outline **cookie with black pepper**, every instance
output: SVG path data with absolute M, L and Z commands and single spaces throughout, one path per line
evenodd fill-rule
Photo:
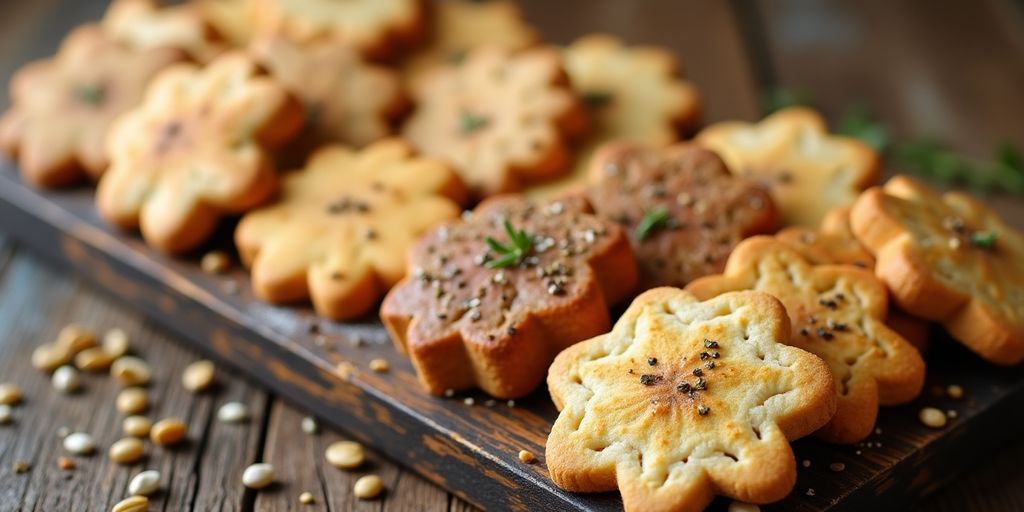
M 871 271 L 848 265 L 813 265 L 786 244 L 767 236 L 756 236 L 741 242 L 730 256 L 723 274 L 699 278 L 685 288 L 702 300 L 733 291 L 752 290 L 773 294 L 787 308 L 792 330 L 788 343 L 821 357 L 831 368 L 838 405 L 834 418 L 817 433 L 822 439 L 837 443 L 852 443 L 862 440 L 873 431 L 879 405 L 895 405 L 908 402 L 917 396 L 923 386 L 925 366 L 918 350 L 885 324 L 888 303 L 886 287 Z
M 543 381 L 549 362 L 564 347 L 606 331 L 610 325 L 608 307 L 630 295 L 636 284 L 635 262 L 625 232 L 616 224 L 593 215 L 583 199 L 535 202 L 515 196 L 502 196 L 485 200 L 467 219 L 442 226 L 422 238 L 410 254 L 408 276 L 388 294 L 381 308 L 381 319 L 399 349 L 409 355 L 424 387 L 433 394 L 479 387 L 496 398 L 515 398 L 527 394 Z
M 594 158 L 591 170 L 595 184 L 586 189 L 585 194 L 599 215 L 620 224 L 630 233 L 639 266 L 641 287 L 646 288 L 661 286 L 682 286 L 698 277 L 721 272 L 733 247 L 746 237 L 773 231 L 779 216 L 770 195 L 752 180 L 732 175 L 719 157 L 710 151 L 694 144 L 679 144 L 660 149 L 648 148 L 633 144 L 613 143 L 602 148 Z
M 570 347 L 557 356 L 550 369 L 547 384 L 559 413 L 547 441 L 545 461 L 556 486 L 575 492 L 599 492 L 620 489 L 625 511 L 699 511 L 708 506 L 716 494 L 751 503 L 766 503 L 784 498 L 796 483 L 796 462 L 789 441 L 810 434 L 827 422 L 837 407 L 828 366 L 812 353 L 784 344 L 790 335 L 789 319 L 780 301 L 763 292 L 733 292 L 702 302 L 687 292 L 673 288 L 659 288 L 640 294 L 610 332 Z

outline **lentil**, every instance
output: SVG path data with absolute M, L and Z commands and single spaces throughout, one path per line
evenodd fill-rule
M 201 392 L 210 388 L 214 382 L 215 372 L 215 366 L 213 362 L 208 360 L 201 360 L 192 363 L 186 367 L 182 374 L 182 385 L 189 391 L 195 393 Z
M 90 455 L 95 449 L 95 443 L 91 435 L 81 432 L 74 432 L 65 437 L 63 441 L 63 447 L 70 453 L 78 455 Z
M 121 391 L 117 396 L 115 402 L 117 410 L 124 414 L 135 415 L 146 411 L 149 407 L 148 398 L 145 390 L 138 387 L 130 387 Z
M 180 420 L 176 418 L 166 418 L 159 421 L 153 425 L 150 434 L 150 439 L 155 443 L 161 445 L 171 445 L 179 443 L 185 438 L 187 431 L 187 426 Z
M 249 466 L 243 471 L 242 481 L 245 486 L 251 489 L 261 489 L 270 485 L 274 480 L 274 468 L 271 464 L 263 463 L 257 463 Z
M 55 388 L 63 393 L 67 394 L 72 393 L 80 389 L 81 385 L 81 379 L 77 370 L 71 366 L 64 365 L 58 368 L 52 375 L 52 383 Z
M 125 499 L 115 504 L 111 511 L 112 512 L 147 512 L 149 509 L 149 501 L 147 497 L 135 495 Z
M 132 464 L 138 461 L 144 455 L 144 446 L 142 441 L 134 437 L 127 437 L 119 440 L 112 444 L 108 452 L 109 458 L 113 461 L 120 464 Z
M 107 371 L 115 358 L 103 349 L 98 347 L 91 347 L 78 353 L 74 359 L 75 366 L 79 369 L 84 371 L 97 372 Z
M 947 421 L 946 415 L 941 410 L 931 407 L 926 407 L 920 410 L 919 417 L 920 421 L 926 426 L 937 429 L 942 428 L 946 425 Z
M 112 363 L 110 371 L 112 376 L 119 380 L 123 385 L 130 386 L 136 386 L 145 385 L 149 383 L 151 379 L 151 370 L 148 364 L 142 359 L 132 356 L 123 356 L 118 358 Z
M 143 416 L 134 415 L 125 418 L 122 423 L 122 430 L 125 435 L 141 438 L 147 438 L 149 435 L 151 430 L 152 424 L 151 420 Z
M 363 447 L 358 443 L 351 441 L 340 441 L 330 444 L 325 453 L 325 459 L 333 466 L 342 469 L 353 469 L 358 467 L 363 464 L 365 457 Z
M 367 475 L 358 479 L 354 485 L 354 493 L 357 498 L 366 500 L 373 499 L 379 496 L 383 490 L 383 483 L 380 477 L 376 475 Z
M 104 335 L 102 342 L 102 350 L 114 359 L 120 358 L 128 352 L 129 346 L 129 339 L 127 334 L 122 328 L 114 328 L 107 331 Z
M 19 386 L 12 383 L 4 383 L 0 385 L 0 404 L 13 406 L 19 404 L 22 398 L 22 392 Z
M 156 492 L 160 486 L 160 473 L 155 470 L 148 470 L 140 473 L 132 478 L 128 486 L 128 493 L 135 495 L 147 496 Z

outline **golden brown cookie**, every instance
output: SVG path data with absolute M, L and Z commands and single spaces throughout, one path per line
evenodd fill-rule
M 282 38 L 271 38 L 255 42 L 251 51 L 271 74 L 305 104 L 307 126 L 300 138 L 303 148 L 312 149 L 326 143 L 340 142 L 348 145 L 363 146 L 391 134 L 393 122 L 403 111 L 408 103 L 396 73 L 390 69 L 365 62 L 359 54 L 344 46 L 329 42 L 320 42 L 298 45 Z
M 631 236 L 640 272 L 641 289 L 667 285 L 682 286 L 698 277 L 721 272 L 733 247 L 743 239 L 754 234 L 770 233 L 775 229 L 778 216 L 770 195 L 752 180 L 732 175 L 716 154 L 695 144 L 679 144 L 660 149 L 646 149 L 636 144 L 613 143 L 600 150 L 593 160 L 594 185 L 587 188 L 584 193 L 600 216 L 620 223 Z
M 220 34 L 229 45 L 236 48 L 243 48 L 247 46 L 253 37 L 253 33 L 257 6 L 255 0 L 192 0 L 192 4 L 196 6 L 202 18 Z
M 923 384 L 925 366 L 918 351 L 884 323 L 887 307 L 887 292 L 884 285 L 869 271 L 848 265 L 812 265 L 787 245 L 770 237 L 760 236 L 747 239 L 738 245 L 729 258 L 724 274 L 701 278 L 689 284 L 686 289 L 702 300 L 736 290 L 755 290 L 772 294 L 784 304 L 790 316 L 792 332 L 788 343 L 817 355 L 827 362 L 832 372 L 838 405 L 835 416 L 818 434 L 829 442 L 850 443 L 862 440 L 872 432 L 879 406 L 905 403 L 917 396 Z
M 1007 365 L 1019 363 L 1024 356 L 1024 235 L 1008 225 L 992 210 L 965 194 L 954 192 L 939 195 L 911 178 L 898 176 L 889 180 L 884 187 L 875 187 L 864 193 L 852 209 L 851 222 L 855 235 L 877 258 L 875 273 L 888 287 L 901 308 L 917 316 L 942 323 L 955 338 L 990 362 Z
M 147 84 L 161 69 L 184 58 L 180 52 L 167 48 L 135 51 L 116 43 L 97 26 L 87 25 L 74 30 L 66 37 L 56 56 L 28 64 L 12 76 L 10 87 L 11 107 L 0 119 L 0 149 L 17 159 L 23 178 L 38 186 L 54 187 L 68 185 L 86 176 L 95 180 L 106 170 L 110 158 L 103 141 L 111 124 L 117 116 L 135 106 L 141 101 Z
M 609 306 L 625 298 L 636 284 L 635 264 L 626 234 L 615 224 L 590 214 L 588 205 L 581 199 L 537 203 L 514 196 L 502 196 L 484 201 L 466 221 L 444 225 L 421 238 L 409 257 L 409 275 L 388 294 L 381 308 L 381 319 L 399 349 L 409 355 L 424 387 L 433 394 L 478 387 L 497 398 L 515 398 L 527 394 L 542 382 L 551 359 L 563 348 L 609 329 Z
M 212 26 L 206 22 L 196 4 L 185 4 L 170 6 L 163 6 L 156 0 L 115 0 L 108 8 L 102 21 L 103 28 L 117 41 L 135 49 L 173 48 L 185 51 L 196 62 L 207 63 L 227 48 Z
M 697 138 L 699 142 L 719 153 L 734 173 L 751 176 L 762 181 L 771 191 L 781 211 L 784 225 L 814 227 L 819 225 L 828 211 L 835 207 L 851 206 L 861 191 L 875 184 L 880 176 L 880 159 L 873 149 L 857 139 L 829 134 L 825 122 L 816 111 L 803 107 L 791 107 L 772 114 L 756 124 L 737 122 L 716 123 L 701 131 Z
M 508 0 L 446 0 L 434 3 L 430 19 L 430 32 L 428 44 L 404 59 L 401 65 L 401 72 L 407 83 L 412 83 L 435 67 L 461 62 L 472 49 L 484 46 L 491 46 L 514 50 L 525 48 L 539 41 L 536 31 L 523 20 L 517 4 Z
M 242 213 L 263 203 L 272 197 L 278 181 L 268 150 L 282 145 L 302 127 L 303 117 L 302 107 L 281 85 L 261 74 L 250 58 L 238 53 L 225 53 L 204 69 L 183 63 L 160 73 L 148 89 L 143 104 L 118 119 L 107 140 L 112 164 L 98 186 L 97 203 L 100 214 L 109 222 L 124 229 L 140 229 L 147 243 L 164 251 L 177 253 L 195 248 L 207 239 L 222 215 Z
M 439 68 L 416 84 L 413 94 L 417 107 L 403 129 L 403 135 L 424 153 L 441 157 L 450 162 L 477 197 L 521 190 L 525 182 L 549 180 L 562 174 L 569 162 L 569 140 L 582 132 L 586 124 L 585 112 L 569 87 L 558 52 L 550 48 L 538 48 L 515 52 L 489 47 L 472 50 L 460 64 Z
M 701 303 L 689 293 L 673 288 L 656 288 L 639 296 L 609 333 L 572 346 L 559 354 L 549 371 L 548 388 L 560 413 L 547 440 L 546 463 L 555 484 L 569 491 L 592 492 L 620 489 L 625 511 L 701 511 L 716 494 L 754 503 L 765 503 L 785 498 L 796 482 L 796 462 L 788 441 L 813 433 L 828 421 L 836 407 L 829 368 L 818 356 L 784 344 L 791 332 L 784 306 L 768 294 L 756 292 L 732 292 Z
M 369 58 L 390 58 L 398 51 L 421 40 L 425 25 L 425 9 L 423 0 L 252 0 L 256 3 L 255 30 L 259 35 L 281 35 L 301 43 L 319 39 L 328 40 L 355 49 Z
M 678 140 L 681 133 L 686 133 L 695 127 L 700 115 L 700 101 L 696 89 L 691 83 L 680 78 L 679 65 L 674 55 L 665 49 L 651 46 L 628 46 L 612 35 L 592 34 L 579 39 L 564 49 L 565 66 L 574 90 L 582 99 L 592 118 L 592 131 L 576 153 L 571 172 L 563 178 L 531 188 L 530 195 L 551 196 L 580 189 L 586 185 L 593 156 L 600 146 L 612 141 L 626 141 L 651 146 L 664 146 Z
M 358 152 L 343 146 L 324 146 L 312 156 L 304 169 L 285 176 L 278 202 L 245 215 L 236 229 L 235 239 L 242 261 L 251 268 L 254 293 L 263 300 L 280 303 L 311 299 L 319 315 L 339 321 L 360 317 L 372 308 L 386 291 L 405 275 L 405 255 L 421 233 L 438 224 L 458 217 L 466 197 L 465 188 L 454 173 L 439 161 L 415 157 L 405 141 L 385 139 Z

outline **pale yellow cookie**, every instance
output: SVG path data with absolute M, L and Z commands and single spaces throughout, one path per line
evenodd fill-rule
M 203 69 L 187 64 L 179 64 L 160 73 L 149 87 L 142 105 L 119 118 L 106 141 L 112 162 L 97 189 L 97 204 L 100 215 L 109 222 L 124 229 L 140 229 L 147 243 L 167 252 L 182 252 L 195 248 L 208 238 L 222 215 L 242 213 L 271 199 L 277 184 L 275 169 L 268 150 L 280 146 L 299 131 L 303 122 L 302 106 L 281 85 L 260 73 L 255 64 L 246 56 L 238 53 L 224 53 Z
M 252 269 L 253 289 L 259 298 L 276 303 L 291 302 L 311 299 L 319 315 L 339 321 L 360 317 L 370 310 L 384 293 L 404 276 L 406 253 L 419 236 L 434 225 L 458 217 L 466 197 L 465 189 L 454 173 L 441 162 L 414 156 L 405 142 L 385 139 L 359 152 L 342 146 L 325 146 L 312 156 L 304 169 L 286 175 L 278 202 L 245 215 L 235 231 L 235 241 L 243 262 Z
M 594 34 L 580 38 L 563 50 L 565 66 L 573 88 L 591 114 L 593 129 L 576 153 L 571 172 L 563 178 L 532 188 L 530 195 L 551 196 L 577 190 L 587 184 L 593 156 L 599 147 L 611 141 L 622 141 L 655 147 L 664 146 L 678 140 L 680 135 L 694 128 L 700 116 L 700 100 L 695 87 L 679 76 L 679 65 L 674 55 L 665 49 L 651 46 L 628 46 L 612 35 Z
M 115 0 L 108 8 L 102 21 L 103 28 L 116 40 L 136 49 L 163 48 L 173 48 L 185 51 L 197 62 L 207 63 L 227 48 L 212 26 L 207 23 L 196 4 L 186 4 L 170 6 L 163 6 L 156 0 Z
M 878 182 L 881 169 L 878 154 L 869 146 L 854 138 L 828 134 L 826 123 L 816 111 L 803 107 L 791 107 L 774 113 L 755 124 L 740 122 L 722 122 L 711 125 L 700 132 L 696 140 L 720 154 L 734 173 L 754 177 L 769 187 L 782 213 L 783 225 L 817 227 L 831 208 L 851 206 L 860 192 Z
M 834 418 L 817 434 L 824 439 L 839 443 L 852 443 L 862 440 L 872 432 L 879 406 L 905 403 L 917 396 L 923 384 L 925 367 L 918 351 L 884 323 L 887 310 L 887 292 L 884 285 L 868 270 L 848 265 L 812 265 L 788 245 L 766 236 L 756 236 L 741 242 L 731 253 L 723 275 L 705 277 L 688 284 L 687 290 L 704 299 L 737 290 L 755 290 L 772 294 L 784 304 L 790 317 L 792 333 L 788 343 L 824 358 L 831 369 L 838 406 Z
M 551 48 L 536 48 L 515 52 L 492 47 L 472 50 L 461 63 L 437 69 L 416 84 L 412 94 L 417 107 L 403 128 L 403 135 L 425 154 L 439 156 L 452 164 L 477 197 L 520 190 L 525 183 L 555 178 L 566 172 L 570 157 L 569 141 L 583 131 L 586 125 L 585 112 L 570 88 L 557 51 Z
M 782 304 L 765 292 L 733 292 L 700 303 L 692 294 L 673 288 L 656 288 L 637 297 L 610 333 L 573 345 L 557 356 L 548 373 L 548 388 L 560 413 L 547 440 L 546 463 L 554 482 L 565 490 L 584 492 L 621 490 L 625 511 L 701 511 L 718 495 L 753 503 L 766 503 L 784 498 L 796 483 L 796 463 L 789 441 L 811 433 L 826 423 L 837 408 L 829 369 L 819 357 L 785 344 L 790 335 L 789 321 Z
M 852 210 L 851 223 L 855 235 L 876 257 L 875 273 L 888 287 L 901 308 L 915 315 L 942 323 L 955 338 L 990 362 L 1007 365 L 1019 363 L 1024 357 L 1024 235 L 1008 225 L 995 212 L 966 194 L 953 192 L 940 195 L 910 178 L 898 176 L 889 180 L 884 187 L 871 188 L 858 199 Z

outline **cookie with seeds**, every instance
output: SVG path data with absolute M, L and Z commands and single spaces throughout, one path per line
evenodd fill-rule
M 785 226 L 817 227 L 831 208 L 851 206 L 860 192 L 877 183 L 881 170 L 879 155 L 871 147 L 854 138 L 829 134 L 825 122 L 816 111 L 803 107 L 791 107 L 772 114 L 755 124 L 740 122 L 722 122 L 711 125 L 700 132 L 696 140 L 720 154 L 734 173 L 758 179 L 770 189 L 782 213 L 782 221 Z
M 940 195 L 910 178 L 897 175 L 883 186 L 870 189 L 857 200 L 851 212 L 851 224 L 855 235 L 876 257 L 875 273 L 888 287 L 898 305 L 906 311 L 920 317 L 942 323 L 952 336 L 985 359 L 996 364 L 1011 365 L 1024 360 L 1024 271 L 1021 266 L 1024 261 L 1024 235 L 1007 224 L 997 213 L 966 194 L 953 192 Z
M 570 156 L 570 141 L 586 128 L 586 116 L 580 103 L 570 88 L 557 51 L 551 48 L 536 48 L 515 52 L 493 47 L 472 50 L 460 64 L 438 68 L 415 84 L 412 93 L 417 108 L 403 127 L 403 135 L 424 153 L 441 157 L 452 164 L 477 197 L 521 190 L 525 184 L 555 178 L 566 172 Z
M 344 46 L 327 42 L 321 42 L 299 45 L 282 38 L 270 38 L 257 41 L 252 45 L 251 52 L 277 80 L 302 101 L 306 108 L 306 127 L 299 140 L 305 152 L 326 143 L 339 143 L 361 147 L 389 135 L 394 121 L 404 111 L 408 101 L 401 87 L 397 74 L 389 68 L 368 63 L 356 52 Z
M 616 37 L 604 34 L 593 34 L 581 37 L 563 50 L 566 70 L 573 88 L 591 115 L 592 130 L 576 153 L 571 172 L 563 178 L 530 189 L 531 195 L 552 196 L 583 188 L 588 182 L 588 176 L 594 155 L 600 146 L 613 141 L 624 141 L 656 147 L 666 146 L 694 128 L 700 117 L 701 101 L 693 84 L 681 78 L 678 61 L 672 53 L 663 48 L 651 46 L 629 46 Z
M 819 356 L 826 361 L 832 372 L 837 403 L 836 414 L 818 434 L 824 440 L 839 443 L 852 443 L 862 440 L 873 431 L 879 405 L 895 405 L 908 402 L 917 396 L 923 385 L 925 366 L 919 352 L 884 322 L 887 310 L 887 289 L 869 270 L 847 265 L 813 265 L 787 245 L 767 236 L 756 236 L 741 242 L 730 256 L 723 274 L 701 278 L 689 284 L 686 289 L 703 300 L 737 290 L 754 290 L 772 294 L 782 302 L 789 314 L 792 332 L 788 343 Z
M 472 49 L 488 46 L 517 50 L 531 46 L 539 41 L 537 31 L 525 22 L 516 3 L 508 0 L 448 0 L 434 3 L 429 23 L 430 27 L 428 43 L 403 60 L 400 67 L 403 78 L 411 84 L 435 67 L 460 63 Z
M 605 147 L 594 157 L 592 172 L 595 183 L 583 192 L 600 216 L 621 224 L 631 236 L 638 263 L 642 289 L 668 285 L 682 286 L 698 277 L 721 272 L 733 247 L 748 236 L 772 232 L 776 226 L 778 215 L 770 195 L 754 181 L 731 174 L 719 157 L 709 150 L 691 143 L 678 144 L 660 149 L 652 149 L 629 143 L 614 143 Z
M 418 43 L 422 37 L 426 23 L 424 0 L 253 0 L 255 4 L 254 31 L 261 36 L 280 35 L 301 43 L 317 40 L 327 40 L 356 50 L 367 57 L 375 59 L 391 58 L 399 51 Z
M 548 373 L 548 388 L 559 413 L 546 443 L 546 464 L 557 486 L 575 492 L 621 491 L 625 511 L 701 511 L 718 495 L 753 503 L 767 503 L 784 498 L 796 484 L 796 463 L 789 441 L 810 434 L 829 421 L 836 407 L 829 368 L 818 356 L 785 344 L 791 333 L 785 308 L 769 294 L 748 291 L 729 293 L 701 302 L 688 292 L 674 288 L 656 288 L 639 295 L 610 332 L 572 346 L 557 356 Z
M 382 295 L 405 275 L 405 254 L 420 235 L 437 224 L 457 218 L 466 197 L 466 190 L 455 174 L 442 162 L 417 157 L 405 142 L 393 139 L 377 142 L 360 151 L 339 145 L 323 147 L 312 156 L 304 169 L 285 175 L 279 199 L 275 204 L 247 213 L 236 228 L 235 239 L 243 264 L 251 268 L 254 293 L 260 298 L 273 303 L 285 303 L 311 299 L 319 315 L 339 321 L 361 317 L 375 306 Z
M 269 151 L 282 145 L 299 131 L 303 123 L 303 107 L 281 85 L 261 73 L 250 58 L 240 53 L 225 53 L 203 69 L 190 64 L 179 64 L 160 73 L 148 87 L 143 104 L 119 118 L 106 142 L 112 161 L 97 189 L 97 206 L 102 218 L 123 229 L 140 229 L 147 243 L 166 252 L 179 253 L 196 248 L 208 238 L 223 215 L 239 214 L 271 200 L 277 185 L 277 175 Z
M 610 324 L 608 307 L 631 294 L 636 283 L 635 263 L 627 237 L 618 225 L 593 215 L 583 199 L 535 202 L 512 195 L 487 199 L 465 220 L 444 225 L 421 238 L 409 256 L 409 275 L 386 296 L 380 311 L 383 323 L 399 349 L 411 358 L 422 385 L 436 396 L 448 390 L 464 390 L 478 387 L 495 397 L 505 399 L 526 395 L 542 382 L 552 358 L 564 347 L 606 331 Z
M 0 119 L 0 149 L 17 160 L 23 178 L 34 185 L 46 187 L 66 186 L 85 178 L 96 180 L 108 167 L 110 156 L 103 141 L 115 118 L 140 103 L 147 85 L 160 70 L 186 57 L 178 51 L 168 48 L 133 50 L 115 41 L 97 25 L 86 25 L 76 29 L 66 36 L 56 56 L 30 63 L 16 72 L 10 82 L 11 107 Z
M 184 51 L 196 62 L 206 63 L 227 49 L 219 34 L 215 30 L 202 16 L 198 6 L 190 3 L 163 7 L 157 0 L 115 0 L 108 8 L 102 21 L 103 28 L 116 40 L 130 47 L 138 49 L 163 48 L 174 48 Z

